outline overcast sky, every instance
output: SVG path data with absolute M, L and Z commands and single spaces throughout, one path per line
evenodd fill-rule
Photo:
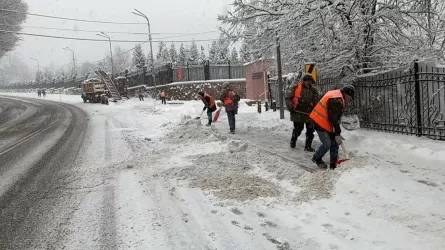
M 34 13 L 83 19 L 91 19 L 105 21 L 130 22 L 145 22 L 145 20 L 132 14 L 133 8 L 137 8 L 148 16 L 151 21 L 151 33 L 168 33 L 217 31 L 218 26 L 217 15 L 225 13 L 232 0 L 128 0 L 122 1 L 104 0 L 28 0 L 30 14 Z M 62 49 L 67 46 L 76 52 L 77 59 L 79 64 L 84 61 L 96 61 L 102 59 L 109 50 L 109 44 L 102 42 L 64 40 L 49 38 L 22 36 L 23 39 L 15 50 L 34 70 L 37 64 L 28 57 L 34 57 L 39 59 L 41 67 L 52 65 L 56 68 L 71 62 L 71 53 Z M 55 28 L 109 31 L 147 32 L 147 25 L 125 25 L 99 24 L 51 19 L 41 17 L 29 16 L 25 26 L 38 26 Z M 101 39 L 94 33 L 50 30 L 45 30 L 33 28 L 24 28 L 23 32 L 49 35 Z M 175 35 L 169 34 L 153 35 L 153 40 L 176 40 L 209 39 L 217 38 L 219 33 L 210 33 L 208 34 L 168 38 Z M 147 40 L 147 35 L 109 34 L 112 39 L 131 40 Z M 136 45 L 132 43 L 120 43 L 119 45 L 125 49 L 130 49 Z M 143 48 L 145 53 L 149 53 L 149 47 L 147 43 Z M 208 43 L 201 43 L 207 50 Z M 153 49 L 156 55 L 156 42 Z M 178 50 L 180 44 L 176 44 Z

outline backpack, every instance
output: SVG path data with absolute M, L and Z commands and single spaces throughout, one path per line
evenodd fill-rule
M 231 98 L 233 102 L 234 106 L 238 106 L 238 104 L 241 98 L 240 99 L 240 95 L 233 91 L 232 92 L 232 96 Z

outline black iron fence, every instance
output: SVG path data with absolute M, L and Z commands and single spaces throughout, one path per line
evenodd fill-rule
M 391 132 L 421 136 L 426 136 L 433 139 L 445 140 L 445 68 L 436 66 L 435 64 L 415 61 L 408 67 L 376 75 L 362 77 L 358 78 L 355 84 L 357 90 L 355 105 L 356 111 L 360 118 L 362 127 L 378 130 Z
M 352 83 L 356 89 L 355 101 L 346 107 L 346 114 L 358 114 L 361 127 L 374 130 L 428 137 L 432 139 L 445 140 L 445 67 L 439 67 L 433 63 L 419 62 L 415 61 L 409 66 L 383 73 L 358 77 L 348 77 L 342 74 L 332 78 L 320 78 L 315 85 L 321 95 L 330 90 L 338 89 L 348 83 Z M 270 100 L 278 100 L 279 91 L 277 82 L 272 78 L 269 82 Z M 284 89 L 281 91 L 285 92 L 287 84 L 285 79 Z

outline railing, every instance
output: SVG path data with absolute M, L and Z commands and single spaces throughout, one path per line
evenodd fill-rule
M 347 106 L 344 114 L 357 114 L 360 119 L 361 127 L 374 130 L 428 137 L 432 139 L 445 140 L 445 67 L 439 67 L 432 63 L 419 62 L 415 61 L 409 66 L 378 74 L 356 77 L 351 81 L 347 81 L 343 75 L 331 78 L 320 78 L 315 85 L 321 96 L 329 90 L 338 89 L 348 83 L 352 83 L 356 88 L 355 101 Z M 271 93 L 269 99 L 278 100 L 279 90 L 276 80 L 269 80 L 269 86 Z M 289 84 L 284 80 L 283 94 Z

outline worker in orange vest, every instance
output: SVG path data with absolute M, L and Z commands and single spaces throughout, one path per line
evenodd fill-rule
M 329 167 L 332 169 L 336 169 L 336 163 L 339 157 L 338 154 L 339 147 L 342 143 L 343 137 L 341 136 L 340 119 L 344 111 L 346 103 L 347 103 L 354 99 L 355 89 L 352 85 L 348 85 L 339 90 L 332 90 L 327 92 L 311 112 L 310 117 L 315 122 L 315 128 L 322 144 L 315 153 L 311 160 L 321 168 L 327 168 L 327 164 L 322 159 L 327 152 L 330 151 L 330 163 Z
M 290 142 L 290 147 L 295 149 L 297 139 L 301 134 L 306 125 L 306 140 L 304 150 L 310 152 L 316 152 L 312 147 L 312 142 L 314 138 L 314 126 L 313 122 L 310 118 L 309 115 L 319 100 L 319 96 L 318 91 L 313 87 L 314 80 L 311 74 L 304 74 L 301 79 L 301 81 L 291 84 L 287 91 L 286 98 L 286 105 L 290 113 L 290 120 L 293 122 L 294 128 L 292 132 L 292 136 Z
M 160 93 L 160 95 L 161 103 L 164 104 L 166 104 L 166 96 L 167 96 L 164 90 Z
M 230 132 L 230 133 L 234 134 L 235 132 L 235 127 L 236 123 L 235 116 L 238 112 L 238 104 L 240 100 L 240 96 L 236 93 L 230 85 L 228 81 L 223 84 L 223 90 L 220 99 L 222 102 L 224 107 L 227 114 L 229 124 Z
M 215 100 L 209 93 L 205 92 L 199 92 L 198 95 L 199 99 L 200 97 L 201 99 L 205 106 L 204 105 L 203 111 L 207 110 L 208 122 L 206 125 L 207 126 L 211 126 L 213 118 L 212 115 L 212 113 L 217 110 Z

